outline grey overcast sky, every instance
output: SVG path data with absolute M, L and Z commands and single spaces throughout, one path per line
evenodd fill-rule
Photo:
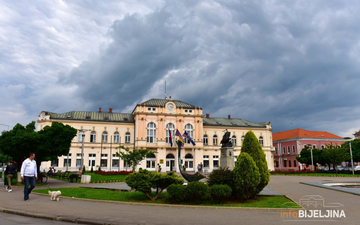
M 79 110 L 96 111 L 100 106 L 104 109 L 113 108 L 115 112 L 131 112 L 136 104 L 151 98 L 163 98 L 165 79 L 167 83 L 167 95 L 203 108 L 204 114 L 209 113 L 211 117 L 226 117 L 230 114 L 234 118 L 240 118 L 256 122 L 271 121 L 274 132 L 298 128 L 331 132 L 338 135 L 353 137 L 353 133 L 360 129 L 360 76 L 360 1 L 302 0 L 297 1 L 269 0 L 217 0 L 148 1 L 134 0 L 111 1 L 61 0 L 48 1 L 42 0 L 24 1 L 0 0 L 0 124 L 10 125 L 10 129 L 17 123 L 26 124 L 36 119 L 42 110 L 60 113 Z M 8 127 L 1 125 L 1 131 Z

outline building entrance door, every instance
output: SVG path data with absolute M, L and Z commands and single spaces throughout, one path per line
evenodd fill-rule
M 169 153 L 168 155 L 167 153 L 166 160 L 166 171 L 175 171 L 175 158 L 173 154 Z

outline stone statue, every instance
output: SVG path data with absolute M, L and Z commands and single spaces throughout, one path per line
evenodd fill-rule
M 232 147 L 232 144 L 230 136 L 231 133 L 226 129 L 225 131 L 226 131 L 224 135 L 223 136 L 223 137 L 221 141 L 222 147 Z

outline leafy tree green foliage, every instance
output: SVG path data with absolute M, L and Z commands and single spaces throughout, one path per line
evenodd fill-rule
M 124 152 L 116 152 L 117 157 L 118 156 L 132 167 L 132 170 L 135 171 L 137 165 L 144 159 L 154 153 L 154 152 L 148 149 L 135 149 L 131 151 L 123 145 L 118 147 L 126 151 Z
M 227 185 L 214 185 L 210 187 L 209 190 L 210 195 L 214 202 L 219 203 L 223 202 L 226 199 L 230 197 L 232 193 L 232 189 Z
M 70 126 L 57 122 L 52 122 L 52 125 L 44 127 L 44 129 L 37 132 L 35 130 L 35 121 L 32 122 L 25 126 L 25 127 L 20 124 L 16 124 L 12 130 L 3 132 L 0 138 L 0 147 L 3 154 L 10 156 L 17 164 L 19 172 L 23 160 L 28 157 L 30 152 L 35 152 L 38 171 L 42 161 L 52 160 L 62 155 L 67 155 L 70 149 L 72 139 L 76 136 L 77 130 Z
M 354 139 L 356 140 L 352 140 L 351 143 L 353 159 L 354 162 L 360 162 L 360 139 Z M 350 152 L 350 147 L 349 145 L 350 141 L 346 141 L 340 146 L 345 150 L 346 152 L 346 150 Z M 350 158 L 347 160 L 345 161 L 349 161 L 351 160 Z
M 90 172 L 93 173 L 94 171 L 93 170 L 93 166 L 91 166 L 91 168 Z
M 136 190 L 144 193 L 150 200 L 155 201 L 162 192 L 162 191 L 168 187 L 172 184 L 182 184 L 184 181 L 181 179 L 176 177 L 175 173 L 173 172 L 169 172 L 165 174 L 161 174 L 156 172 L 152 172 L 147 170 L 140 169 L 139 171 L 128 175 L 125 180 L 125 181 L 129 187 Z M 151 197 L 152 188 L 156 189 L 157 191 L 155 197 Z
M 241 152 L 248 153 L 252 158 L 255 162 L 260 174 L 260 182 L 257 187 L 257 193 L 258 193 L 263 190 L 263 189 L 269 182 L 270 178 L 270 174 L 269 172 L 265 154 L 259 141 L 253 132 L 251 130 L 246 133 L 243 144 L 241 148 Z
M 181 203 L 185 201 L 186 201 L 186 187 L 182 185 L 178 184 L 171 184 L 167 189 L 168 198 L 171 202 L 176 203 Z
M 83 165 L 82 170 L 82 174 L 85 174 L 86 170 L 85 165 Z
M 195 182 L 189 182 L 186 188 L 186 200 L 191 203 L 199 204 L 199 203 L 209 199 L 209 189 L 207 185 L 205 183 L 197 181 L 193 181 Z
M 244 199 L 251 198 L 255 197 L 258 192 L 258 188 L 260 181 L 261 183 L 261 178 L 258 167 L 257 167 L 255 162 L 251 156 L 247 153 L 246 152 L 242 152 L 238 157 L 233 171 L 234 179 L 236 190 L 236 194 L 238 198 Z
M 308 147 L 310 146 L 305 146 L 300 153 L 300 155 L 295 158 L 301 163 L 303 163 L 307 165 L 307 166 L 311 165 L 311 149 Z M 318 149 L 314 148 L 316 149 L 312 149 L 313 155 L 313 161 L 315 168 L 318 163 L 322 165 L 326 165 L 327 164 L 327 160 L 325 158 L 323 150 Z
M 323 149 L 323 154 L 328 164 L 333 164 L 334 168 L 335 167 L 340 163 L 350 158 L 349 154 L 350 154 L 348 149 L 340 148 L 339 148 L 337 144 L 333 145 L 332 143 L 328 144 L 324 144 L 326 145 L 326 148 Z M 337 169 L 336 172 L 337 174 Z
M 233 191 L 234 194 L 235 192 L 235 187 L 233 179 L 233 171 L 229 169 L 226 167 L 220 167 L 219 169 L 215 170 L 214 170 L 209 174 L 207 182 L 208 186 L 211 187 L 214 185 L 226 185 L 230 187 Z

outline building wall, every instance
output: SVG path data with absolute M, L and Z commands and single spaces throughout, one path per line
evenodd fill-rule
M 318 139 L 310 138 L 312 139 L 302 138 L 295 138 L 291 139 L 276 141 L 274 141 L 273 145 L 276 149 L 274 153 L 274 166 L 275 170 L 286 170 L 293 171 L 300 170 L 305 168 L 307 169 L 311 169 L 311 166 L 308 168 L 300 163 L 296 160 L 296 156 L 300 155 L 301 150 L 308 144 L 311 148 L 322 148 L 326 147 L 325 144 L 331 144 L 329 143 L 340 145 L 345 141 L 341 139 Z M 288 151 L 288 146 L 290 149 L 290 154 Z M 285 154 L 283 149 L 285 146 Z M 291 162 L 289 165 L 289 161 Z
M 115 153 L 120 150 L 118 146 L 123 145 L 131 149 L 136 148 L 146 148 L 154 151 L 155 158 L 143 160 L 137 168 L 146 168 L 153 171 L 158 170 L 158 163 L 161 167 L 163 172 L 170 170 L 170 162 L 174 163 L 173 169 L 178 171 L 178 164 L 177 147 L 175 143 L 172 148 L 165 140 L 167 131 L 166 126 L 169 123 L 174 124 L 176 129 L 183 133 L 186 124 L 191 124 L 193 128 L 193 139 L 196 144 L 195 146 L 186 143 L 182 149 L 181 154 L 181 159 L 184 164 L 190 165 L 192 160 L 192 167 L 187 168 L 187 171 L 194 171 L 199 163 L 207 161 L 209 166 L 204 168 L 204 170 L 210 172 L 220 166 L 220 156 L 221 140 L 225 129 L 231 132 L 231 136 L 236 136 L 236 144 L 234 147 L 234 161 L 240 153 L 241 147 L 241 137 L 245 135 L 249 128 L 245 127 L 204 126 L 203 125 L 203 116 L 201 108 L 189 109 L 177 108 L 175 103 L 173 109 L 169 110 L 166 103 L 165 107 L 152 107 L 139 105 L 133 110 L 134 123 L 127 123 L 101 122 L 70 120 L 55 120 L 80 130 L 89 130 L 85 132 L 83 161 L 88 170 L 92 167 L 88 165 L 91 155 L 95 161 L 94 168 L 95 171 L 100 165 L 102 154 L 104 161 L 106 156 L 107 166 L 102 168 L 102 170 L 129 170 L 121 159 L 119 161 L 119 167 L 114 167 L 112 163 Z M 263 137 L 263 147 L 270 171 L 274 169 L 274 165 L 272 141 L 272 133 L 271 124 L 265 128 L 251 128 L 257 137 Z M 82 144 L 79 134 L 73 139 L 69 154 L 71 162 L 67 170 L 76 171 L 78 166 L 76 159 L 81 159 Z M 153 122 L 156 126 L 156 138 L 155 143 L 147 143 L 147 125 Z M 39 116 L 38 123 L 38 129 L 43 129 L 44 126 L 51 125 L 52 120 L 49 115 L 44 117 Z M 60 170 L 66 170 L 65 162 L 68 156 L 61 156 L 58 160 L 58 165 L 54 167 Z M 104 131 L 108 132 L 108 143 L 101 143 L 101 136 Z M 90 135 L 91 131 L 96 131 L 96 143 L 90 142 Z M 114 132 L 118 131 L 120 135 L 120 143 L 114 143 Z M 131 137 L 130 143 L 125 143 L 125 133 L 130 131 Z M 45 170 L 52 165 L 51 162 L 44 162 L 40 165 Z M 204 134 L 208 134 L 208 144 L 204 146 L 203 141 Z M 218 144 L 213 144 L 213 136 L 216 134 L 218 138 Z M 186 155 L 192 156 L 192 159 L 185 158 Z M 172 154 L 175 158 L 168 158 Z M 112 144 L 109 142 L 112 135 Z M 174 142 L 177 137 L 172 137 Z

